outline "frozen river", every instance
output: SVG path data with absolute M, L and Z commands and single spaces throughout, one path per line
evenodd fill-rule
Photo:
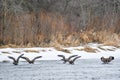
M 0 63 L 0 80 L 120 80 L 120 60 L 118 59 L 116 59 L 109 64 L 102 64 L 100 60 L 98 59 L 80 59 L 75 62 L 75 65 L 63 64 L 62 65 L 62 61 L 51 60 L 47 61 L 38 61 L 34 63 L 36 64 L 29 64 L 26 62 L 20 62 L 18 66 L 14 66 L 11 62 L 9 63 Z

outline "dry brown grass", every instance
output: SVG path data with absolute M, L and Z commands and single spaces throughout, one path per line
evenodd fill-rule
M 106 49 L 109 51 L 115 51 L 115 49 Z
M 6 54 L 10 54 L 10 53 L 6 51 L 2 51 L 2 53 Z
M 92 42 L 93 38 L 92 32 L 93 32 L 91 29 L 90 31 L 86 31 L 81 33 L 80 36 L 80 40 L 81 38 L 82 43 L 87 43 Z
M 42 52 L 46 52 L 46 50 L 41 50 Z
M 16 45 L 8 44 L 9 45 L 4 45 L 0 46 L 0 48 L 16 48 L 17 46 Z
M 95 52 L 99 50 L 92 48 L 88 46 L 86 46 L 82 49 L 81 50 L 92 53 L 97 53 Z
M 78 48 L 74 50 L 82 51 L 84 49 L 80 49 Z
M 62 47 L 55 47 L 56 50 L 61 51 L 67 53 L 71 53 L 69 50 L 61 48 Z
M 120 45 L 117 45 L 116 48 L 120 48 Z
M 3 31 L 5 31 L 3 36 L 4 36 L 4 40 L 2 40 L 3 38 L 1 37 L 0 36 L 1 41 L 4 41 L 5 46 L 0 46 L 1 48 L 12 47 L 10 48 L 23 47 L 31 47 L 35 46 L 40 47 L 38 46 L 47 47 L 51 46 L 56 47 L 56 45 L 63 46 L 78 46 L 82 43 L 97 42 L 102 43 L 105 45 L 111 45 L 119 48 L 118 43 L 120 43 L 120 33 L 119 35 L 120 26 L 119 28 L 120 22 L 120 18 L 116 19 L 116 22 L 113 22 L 115 24 L 108 24 L 112 21 L 113 21 L 113 17 L 110 16 L 112 15 L 104 15 L 104 17 L 98 18 L 100 17 L 93 16 L 93 18 L 91 18 L 90 22 L 88 22 L 85 29 L 83 30 L 80 29 L 82 28 L 78 28 L 78 30 L 76 30 L 77 28 L 75 24 L 79 24 L 75 22 L 77 21 L 69 22 L 69 21 L 65 15 L 62 15 L 58 13 L 47 12 L 43 10 L 39 13 L 37 13 L 37 14 L 33 12 L 29 13 L 25 13 L 17 15 L 13 15 L 7 14 L 6 19 L 10 22 L 5 24 L 10 26 Z M 3 44 L 2 42 L 0 45 Z M 81 27 L 80 25 L 79 27 Z M 13 31 L 10 31 L 11 30 Z
M 18 51 L 13 51 L 11 52 L 20 54 L 22 52 Z
M 29 46 L 21 45 L 8 44 L 9 45 L 1 45 L 0 48 L 17 48 L 21 47 L 24 48 Z
M 82 43 L 97 42 L 102 43 L 105 45 L 109 46 L 113 46 L 117 47 L 120 43 L 120 36 L 119 35 L 115 33 L 110 33 L 112 32 L 104 30 L 100 31 L 96 31 L 90 30 L 88 31 L 86 31 L 80 34 L 80 38 L 82 41 Z
M 79 37 L 79 33 L 72 33 L 67 35 L 66 36 L 66 37 L 64 41 L 64 44 L 67 44 L 64 46 L 71 46 L 69 45 L 74 46 L 78 46 L 80 43 L 78 35 Z
M 119 44 L 117 42 L 107 41 L 109 42 L 104 42 L 103 45 L 106 46 L 112 46 L 117 47 Z
M 117 49 L 115 48 L 110 48 L 112 49 L 106 48 L 101 47 L 103 46 L 98 46 L 99 49 L 106 51 L 108 50 L 109 51 L 115 51 Z M 112 44 L 112 46 L 113 46 L 113 45 Z
M 39 51 L 37 50 L 24 50 L 24 52 L 29 53 L 39 53 Z
M 106 49 L 105 49 L 100 46 L 97 47 L 100 49 L 106 51 Z
M 69 50 L 65 49 L 61 49 L 60 51 L 67 53 L 71 53 Z
M 113 35 L 112 33 L 105 31 L 98 31 L 96 32 L 91 30 L 89 31 L 85 31 L 81 33 L 76 33 L 72 32 L 67 34 L 59 33 L 55 35 L 52 35 L 50 39 L 50 43 L 49 44 L 44 42 L 44 41 L 48 38 L 43 35 L 38 35 L 37 38 L 38 46 L 47 47 L 51 46 L 54 47 L 58 46 L 62 47 L 60 46 L 64 47 L 75 46 L 79 46 L 82 42 L 82 44 L 92 42 L 96 42 L 103 43 L 103 45 L 108 46 L 114 46 L 118 48 L 120 47 L 119 45 L 120 43 L 120 36 L 114 33 Z M 2 46 L 0 46 L 0 48 L 6 48 L 10 47 L 11 48 L 26 47 L 32 47 L 36 45 L 29 43 L 26 45 L 19 45 L 19 46 L 11 44 L 6 45 Z

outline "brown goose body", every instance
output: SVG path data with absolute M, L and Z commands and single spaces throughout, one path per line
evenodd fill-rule
M 101 61 L 106 64 L 107 64 L 113 60 L 114 60 L 114 57 L 113 56 L 109 56 L 108 58 L 101 57 Z

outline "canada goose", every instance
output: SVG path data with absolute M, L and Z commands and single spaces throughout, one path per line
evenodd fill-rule
M 69 64 L 74 64 L 75 60 L 81 57 L 82 56 L 78 56 L 76 57 L 72 60 L 69 61 Z
M 25 57 L 21 57 L 21 58 L 26 60 L 28 63 L 33 64 L 34 63 L 36 59 L 41 58 L 43 56 L 38 56 L 33 59 L 31 61 L 29 58 Z
M 58 56 L 63 58 L 60 60 L 65 61 L 63 63 L 69 62 L 69 61 L 72 57 L 76 57 L 78 55 L 73 55 L 68 58 L 64 58 L 66 57 L 63 55 L 58 55 Z
M 13 60 L 13 64 L 16 65 L 18 65 L 19 59 L 25 54 L 21 54 L 16 60 L 14 57 L 10 56 L 7 57 L 11 59 Z
M 109 58 L 107 58 L 101 57 L 101 61 L 106 64 L 107 64 L 113 60 L 114 60 L 114 57 L 113 56 L 109 56 Z

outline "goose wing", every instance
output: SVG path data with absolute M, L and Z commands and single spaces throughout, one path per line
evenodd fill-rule
M 32 61 L 33 62 L 37 59 L 42 57 L 43 56 L 39 56 L 35 57 Z
M 81 57 L 82 56 L 78 56 L 74 58 L 73 61 L 73 62 L 77 59 Z
M 17 59 L 17 63 L 19 60 L 24 54 L 21 54 Z
M 68 60 L 68 61 L 73 57 L 79 56 L 77 55 L 73 55 L 69 57 Z
M 7 57 L 11 59 L 15 62 L 16 61 L 14 57 L 10 56 Z
M 58 55 L 58 57 L 62 57 L 63 59 L 61 60 L 65 60 L 65 56 L 63 55 Z
M 29 58 L 25 57 L 21 57 L 21 58 L 26 60 L 27 62 L 31 62 Z

